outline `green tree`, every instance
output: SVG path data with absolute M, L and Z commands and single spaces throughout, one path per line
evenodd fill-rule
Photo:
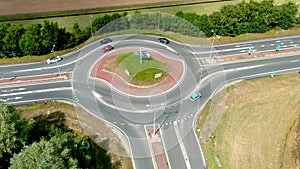
M 54 137 L 53 139 L 49 141 L 43 140 L 37 143 L 36 142 L 31 145 L 26 147 L 19 153 L 14 155 L 10 162 L 11 164 L 10 169 L 21 169 L 19 168 L 26 169 L 40 168 L 43 169 L 55 169 L 59 168 L 66 169 L 70 169 L 68 168 L 74 169 L 79 168 L 77 165 L 77 161 L 74 159 L 70 157 L 70 154 L 68 149 L 62 147 L 63 143 L 64 145 L 64 140 L 60 139 L 58 138 L 60 137 Z M 55 143 L 54 141 L 59 141 Z M 68 158 L 68 160 L 64 159 Z
M 59 36 L 59 28 L 57 23 L 50 22 L 46 20 L 45 20 L 43 25 L 42 32 L 42 37 L 41 35 L 42 40 L 43 50 L 43 54 L 50 53 L 53 46 L 54 45 L 56 45 L 56 49 L 60 48 L 61 47 L 57 45 Z
M 15 152 L 19 152 L 23 146 L 27 144 L 28 141 L 30 136 L 29 133 L 32 128 L 33 128 L 34 122 L 33 120 L 25 120 L 20 118 L 20 111 L 16 110 L 14 106 L 4 104 L 3 102 L 0 102 L 0 168 L 4 168 L 8 165 L 9 159 Z
M 11 24 L 1 24 L 0 27 L 0 58 L 1 58 L 5 57 L 4 46 L 4 42 L 3 40 L 7 33 L 7 30 L 10 25 Z
M 7 32 L 4 38 L 3 39 L 3 51 L 5 55 L 5 57 L 9 57 L 10 58 L 16 56 L 21 56 L 23 55 L 21 50 L 19 46 L 19 41 L 21 38 L 21 37 L 25 30 L 22 26 L 23 25 L 12 25 L 8 27 Z M 13 54 L 12 52 L 13 50 Z
M 25 32 L 22 36 L 19 42 L 20 47 L 23 54 L 28 55 L 40 55 L 44 52 L 42 52 L 43 47 L 41 41 L 42 43 L 41 32 L 42 24 L 33 24 L 26 28 Z

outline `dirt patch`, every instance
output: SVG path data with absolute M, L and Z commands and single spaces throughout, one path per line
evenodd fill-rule
M 49 12 L 66 11 L 83 9 L 104 8 L 114 7 L 119 6 L 136 5 L 145 4 L 149 4 L 149 0 L 94 0 L 92 1 L 80 0 L 27 0 L 17 1 L 19 0 L 4 0 L 0 1 L 0 15 L 8 15 L 19 14 L 36 13 Z M 151 3 L 170 2 L 174 2 L 174 0 L 152 0 Z

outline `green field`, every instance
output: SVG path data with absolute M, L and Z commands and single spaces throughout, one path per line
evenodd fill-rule
M 211 14 L 211 13 L 219 10 L 222 6 L 230 4 L 235 4 L 242 1 L 243 0 L 235 0 L 231 1 L 228 1 L 211 3 L 201 4 L 190 5 L 186 5 L 171 7 L 165 7 L 149 9 L 142 9 L 138 11 L 145 12 L 155 12 L 159 11 L 163 13 L 174 15 L 176 12 L 180 10 L 184 12 L 189 12 L 193 13 L 194 12 L 198 14 Z M 94 17 L 92 19 L 105 15 L 104 13 L 100 13 L 98 14 L 92 14 L 73 16 L 69 16 L 57 17 L 41 19 L 26 20 L 10 21 L 0 22 L 0 23 L 4 23 L 21 24 L 25 26 L 32 24 L 41 23 L 46 19 L 50 21 L 57 22 L 61 27 L 65 27 L 67 31 L 72 31 L 72 27 L 74 23 L 78 23 L 82 29 L 90 26 L 90 22 L 89 17 L 92 16 Z M 275 5 L 276 4 L 281 4 L 287 2 L 286 0 L 274 0 Z M 290 0 L 295 3 L 299 4 L 299 0 Z M 133 11 L 128 11 L 129 15 L 133 13 Z M 247 2 L 250 0 L 244 0 Z M 108 14 L 111 14 L 109 13 L 105 13 Z M 300 10 L 300 5 L 299 8 Z
M 197 123 L 197 130 L 209 169 L 226 168 L 236 169 L 243 168 L 251 169 L 264 168 L 281 168 L 298 169 L 300 164 L 296 162 L 300 157 L 294 155 L 294 151 L 299 151 L 300 142 L 296 140 L 298 126 L 298 138 L 300 133 L 299 123 L 300 105 L 300 93 L 298 92 L 300 88 L 300 79 L 299 74 L 290 74 L 292 75 L 276 76 L 273 78 L 263 78 L 252 80 L 247 80 L 233 85 L 224 90 L 212 99 L 202 112 Z M 206 136 L 208 128 L 212 129 L 210 133 L 210 137 Z
M 123 78 L 125 80 L 133 84 L 138 85 L 151 85 L 159 82 L 168 77 L 168 72 L 172 71 L 171 70 L 171 67 L 165 63 L 162 62 L 154 59 L 151 57 L 143 57 L 142 62 L 142 64 L 140 64 L 140 57 L 135 55 L 133 52 L 129 52 L 131 53 L 126 53 L 122 54 L 115 58 L 109 61 L 105 67 L 105 69 L 111 72 L 113 72 L 117 74 Z M 158 73 L 162 73 L 162 77 L 158 78 L 153 77 Z M 127 69 L 128 73 L 125 73 Z

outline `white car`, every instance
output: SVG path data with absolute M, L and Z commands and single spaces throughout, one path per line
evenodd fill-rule
M 59 56 L 55 56 L 47 60 L 47 64 L 50 64 L 55 63 L 64 59 Z

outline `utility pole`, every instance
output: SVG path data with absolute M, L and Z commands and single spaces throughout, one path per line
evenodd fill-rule
M 51 52 L 53 52 L 53 56 L 55 57 L 56 56 L 55 53 L 55 44 L 53 44 L 53 48 L 52 48 Z M 60 77 L 61 74 L 60 69 L 58 63 L 59 62 L 56 62 L 59 74 Z
M 211 30 L 213 34 L 213 38 L 212 42 L 210 55 L 211 61 L 212 63 L 213 57 L 212 52 L 214 43 L 214 39 L 216 35 L 217 36 L 214 31 L 215 30 Z

